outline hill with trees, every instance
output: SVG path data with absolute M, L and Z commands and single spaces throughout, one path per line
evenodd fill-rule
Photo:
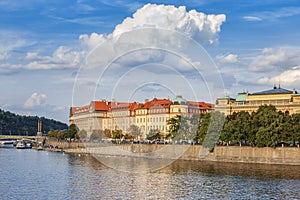
M 37 134 L 37 128 L 38 120 L 42 120 L 42 128 L 43 134 L 47 133 L 51 130 L 64 130 L 68 129 L 68 125 L 64 123 L 51 119 L 43 118 L 45 117 L 31 116 L 25 116 L 19 115 L 0 109 L 0 134 L 3 135 L 26 135 L 33 136 Z

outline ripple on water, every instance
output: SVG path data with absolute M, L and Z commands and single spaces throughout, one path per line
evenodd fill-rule
M 300 166 L 290 166 L 250 165 L 243 164 L 196 162 L 194 161 L 177 161 L 166 167 L 157 171 L 140 173 L 129 173 L 115 170 L 107 167 L 98 162 L 97 159 L 87 155 L 72 155 L 31 150 L 0 149 L 0 191 L 1 199 L 242 199 L 300 199 Z

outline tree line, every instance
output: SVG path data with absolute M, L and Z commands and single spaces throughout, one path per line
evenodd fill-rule
M 240 145 L 245 144 L 253 146 L 262 147 L 275 147 L 283 144 L 287 144 L 295 146 L 296 142 L 300 142 L 300 114 L 294 114 L 284 113 L 280 111 L 277 111 L 275 106 L 271 105 L 264 105 L 259 107 L 257 111 L 250 114 L 247 112 L 243 112 L 235 113 L 227 117 L 224 126 L 223 130 L 220 136 L 220 141 L 221 141 L 227 144 L 231 142 L 232 143 L 239 143 Z
M 170 129 L 170 133 L 173 139 L 179 138 L 183 139 L 193 139 L 196 143 L 211 147 L 214 142 L 221 145 L 246 145 L 260 147 L 274 147 L 282 145 L 289 145 L 296 146 L 300 141 L 300 114 L 294 114 L 284 113 L 276 110 L 276 107 L 272 105 L 261 105 L 257 111 L 250 114 L 248 112 L 242 111 L 225 117 L 221 112 L 214 112 L 206 113 L 202 115 L 189 117 L 179 116 L 170 119 L 168 122 Z
M 51 119 L 49 119 L 42 117 L 41 118 L 37 116 L 25 116 L 19 115 L 0 109 L 0 134 L 3 135 L 19 135 L 26 136 L 24 135 L 33 136 L 37 134 L 37 128 L 38 120 L 42 120 L 42 129 L 44 133 L 46 133 L 51 130 L 63 130 L 68 128 L 67 124 Z

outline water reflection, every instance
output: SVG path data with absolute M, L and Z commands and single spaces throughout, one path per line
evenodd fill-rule
M 280 179 L 296 179 L 300 180 L 300 166 L 275 165 L 259 164 L 234 163 L 209 162 L 193 161 L 186 161 L 178 160 L 170 165 L 159 171 L 159 172 L 164 173 L 185 173 L 189 171 L 202 173 L 208 175 L 210 174 L 240 176 L 249 177 L 253 177 L 259 179 L 273 178 Z
M 247 164 L 222 163 L 189 161 L 176 161 L 166 167 L 156 171 L 140 173 L 129 173 L 112 169 L 102 164 L 94 157 L 87 155 L 72 155 L 57 153 L 41 152 L 30 150 L 0 149 L 0 194 L 1 199 L 242 199 L 299 199 L 300 189 L 300 166 L 291 166 Z M 160 160 L 148 160 L 139 160 L 141 166 L 147 166 L 147 162 L 160 162 Z M 122 162 L 121 158 L 117 161 Z

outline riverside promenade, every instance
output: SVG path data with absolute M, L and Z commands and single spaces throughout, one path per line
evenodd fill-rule
M 176 159 L 189 160 L 210 161 L 227 162 L 250 163 L 274 164 L 293 165 L 300 165 L 300 148 L 296 147 L 280 147 L 274 148 L 268 147 L 258 148 L 260 147 L 230 146 L 215 146 L 214 151 L 209 153 L 205 148 L 200 145 L 179 145 L 173 144 L 169 145 L 157 144 L 121 144 L 101 143 L 85 142 L 87 143 L 60 141 L 51 139 L 47 139 L 44 145 L 49 145 L 56 146 L 63 149 L 67 153 L 89 154 L 113 156 L 138 157 L 143 158 L 166 159 Z M 42 138 L 37 139 L 41 140 Z

